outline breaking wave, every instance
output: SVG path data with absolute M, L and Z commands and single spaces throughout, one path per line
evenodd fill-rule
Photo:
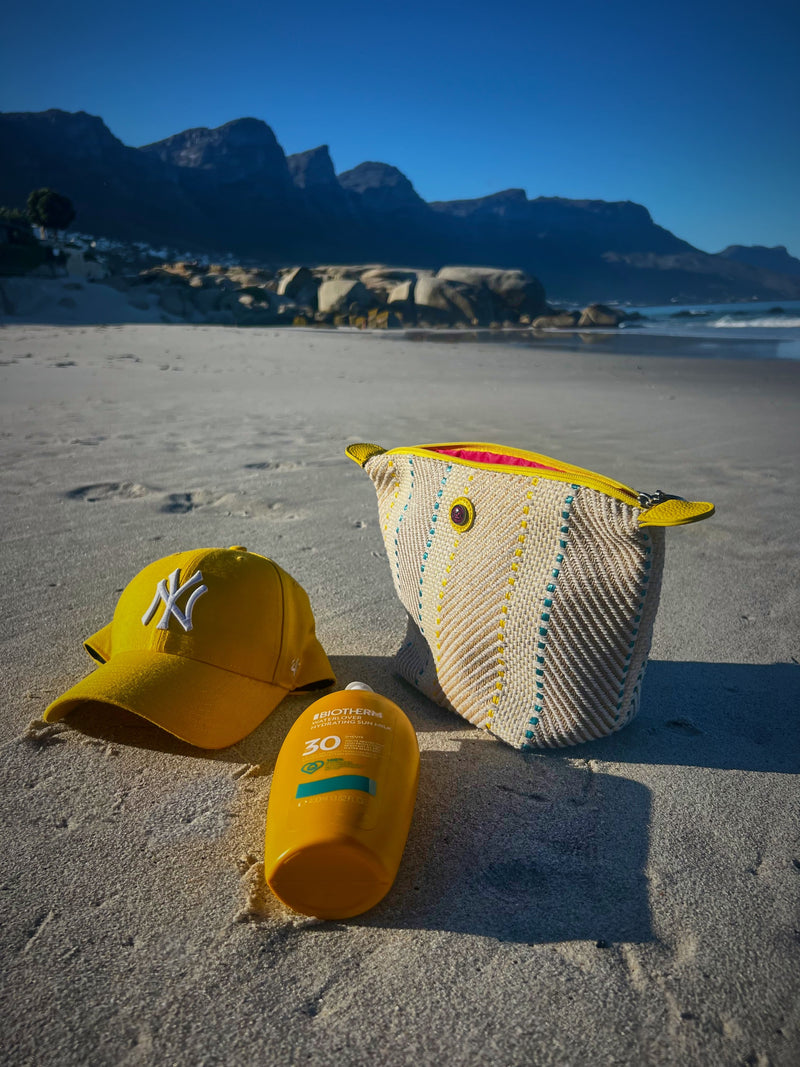
M 776 316 L 749 319 L 736 317 L 732 315 L 725 315 L 708 325 L 717 328 L 800 328 L 800 318 L 786 316 L 782 317 Z

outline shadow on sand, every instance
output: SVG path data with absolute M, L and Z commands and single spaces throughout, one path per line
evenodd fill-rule
M 574 940 L 643 942 L 652 938 L 646 873 L 651 794 L 645 786 L 627 779 L 594 772 L 589 765 L 518 754 L 503 745 L 482 742 L 477 734 L 474 742 L 464 740 L 455 751 L 422 753 L 419 790 L 414 821 L 398 878 L 386 901 L 359 919 L 361 925 L 463 932 L 526 943 Z
M 396 883 L 385 902 L 357 920 L 361 925 L 463 932 L 528 943 L 573 940 L 645 942 L 652 939 L 647 875 L 651 800 L 649 788 L 628 778 L 620 764 L 658 764 L 791 774 L 799 768 L 796 707 L 800 706 L 800 668 L 793 664 L 765 666 L 654 661 L 649 667 L 640 717 L 616 736 L 572 748 L 522 754 L 472 729 L 450 713 L 434 707 L 401 680 L 385 678 L 392 662 L 342 657 L 334 664 L 341 678 L 361 677 L 406 708 L 420 734 L 436 731 L 444 751 L 431 751 L 423 744 L 418 802 L 407 849 Z
M 652 660 L 648 666 L 643 687 L 642 708 L 637 718 L 617 734 L 573 747 L 541 751 L 545 759 L 569 758 L 614 763 L 654 764 L 779 773 L 797 773 L 800 769 L 800 665 L 789 663 L 761 665 Z M 449 731 L 460 734 L 473 728 L 452 713 L 438 707 L 393 673 L 393 659 L 378 657 L 335 657 L 332 662 L 342 685 L 359 677 L 407 710 L 418 732 Z M 488 743 L 505 746 L 478 733 Z
M 452 713 L 437 707 L 395 675 L 388 657 L 332 657 L 340 686 L 359 678 L 403 707 L 420 735 L 422 751 L 418 799 L 408 844 L 396 883 L 384 902 L 351 922 L 361 926 L 463 932 L 528 943 L 579 939 L 607 942 L 652 940 L 646 873 L 651 802 L 649 788 L 626 777 L 623 764 L 653 764 L 792 774 L 800 764 L 796 707 L 800 706 L 800 667 L 790 663 L 769 666 L 655 661 L 648 668 L 640 716 L 617 735 L 572 748 L 523 754 L 474 729 Z M 86 705 L 70 715 L 69 724 L 85 735 L 116 743 L 251 767 L 251 773 L 270 774 L 287 729 L 315 697 L 306 694 L 289 697 L 244 741 L 221 752 L 206 752 L 180 742 L 138 718 L 100 705 Z

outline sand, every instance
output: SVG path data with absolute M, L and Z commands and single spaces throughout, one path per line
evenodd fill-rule
M 794 1064 L 800 1055 L 799 680 L 797 430 L 800 364 L 580 354 L 509 346 L 433 344 L 355 333 L 146 324 L 113 326 L 19 325 L 8 319 L 0 332 L 0 410 L 2 414 L 2 857 L 2 1041 L 4 1063 L 44 1067 L 77 1064 Z M 350 441 L 376 441 L 386 447 L 452 439 L 492 440 L 561 457 L 636 486 L 715 501 L 718 513 L 708 522 L 669 531 L 666 575 L 640 717 L 616 736 L 571 749 L 521 755 L 432 704 L 394 675 L 391 660 L 406 628 L 384 553 L 372 483 L 342 452 Z M 414 821 L 396 886 L 375 910 L 346 922 L 319 922 L 289 913 L 264 891 L 260 859 L 271 770 L 282 739 L 310 698 L 290 697 L 244 742 L 216 754 L 193 749 L 137 719 L 88 707 L 53 727 L 39 721 L 47 704 L 91 669 L 80 640 L 110 620 L 119 591 L 146 564 L 174 550 L 237 543 L 273 557 L 308 589 L 320 634 L 342 684 L 359 677 L 403 706 L 419 733 L 422 775 Z

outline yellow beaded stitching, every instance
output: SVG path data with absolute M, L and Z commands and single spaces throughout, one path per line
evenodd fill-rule
M 435 635 L 436 643 L 436 659 L 437 671 L 441 658 L 441 642 L 440 638 L 441 630 L 441 615 L 444 598 L 444 594 L 452 564 L 454 560 L 456 551 L 460 542 L 460 536 L 454 540 L 449 557 L 449 561 L 445 568 L 445 574 L 441 581 L 440 589 L 438 595 Z M 473 481 L 473 475 L 468 475 L 468 482 Z M 464 490 L 464 496 L 468 492 L 469 486 L 467 485 Z
M 501 617 L 498 621 L 497 664 L 497 678 L 495 682 L 495 693 L 490 699 L 490 706 L 487 712 L 484 728 L 491 733 L 492 720 L 505 684 L 506 664 L 504 657 L 505 653 L 504 634 L 509 604 L 512 598 L 519 568 L 519 562 L 522 557 L 527 534 L 528 520 L 530 509 L 529 505 L 525 504 L 522 509 L 522 516 L 517 537 L 517 543 L 518 547 L 514 549 L 514 560 L 511 564 L 511 573 L 507 579 L 509 587 L 504 596 L 505 603 L 500 608 Z M 528 491 L 525 497 L 529 502 L 532 498 L 532 492 Z M 533 484 L 537 484 L 539 479 L 534 479 Z
M 387 510 L 385 516 L 386 521 L 383 528 L 384 532 L 388 532 L 390 514 L 398 499 L 400 488 L 400 480 L 394 467 L 394 462 L 390 459 L 388 462 L 388 466 L 392 471 L 392 475 L 394 479 L 395 492 L 394 497 Z

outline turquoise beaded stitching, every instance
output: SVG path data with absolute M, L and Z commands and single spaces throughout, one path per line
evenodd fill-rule
M 426 542 L 426 549 L 423 553 L 420 565 L 418 616 L 420 633 L 424 635 L 424 628 L 422 622 L 422 598 L 425 568 L 429 553 L 436 530 L 436 524 L 438 520 L 441 501 L 448 476 L 452 468 L 452 464 L 447 464 L 445 470 L 445 476 L 441 479 L 440 488 L 437 493 L 437 498 L 434 504 L 434 511 L 429 524 L 428 538 Z
M 414 475 L 413 458 L 409 457 L 410 479 L 410 487 L 407 501 L 402 510 L 398 518 L 397 526 L 395 531 L 394 542 L 395 548 L 394 550 L 397 581 L 399 587 L 400 574 L 399 561 L 399 534 L 400 526 L 411 502 L 413 493 L 414 483 Z
M 535 656 L 535 684 L 537 691 L 534 698 L 534 714 L 529 720 L 525 735 L 526 740 L 521 745 L 522 751 L 530 751 L 534 747 L 527 743 L 534 737 L 535 729 L 540 723 L 540 717 L 544 709 L 545 694 L 544 689 L 544 670 L 546 646 L 551 616 L 550 611 L 553 605 L 553 598 L 564 557 L 563 550 L 567 549 L 569 530 L 569 519 L 575 497 L 571 494 L 565 498 L 559 531 L 558 551 L 555 557 L 556 566 L 551 570 L 551 578 L 546 587 L 546 593 L 542 603 L 543 610 L 540 615 Z M 580 489 L 574 484 L 570 486 L 574 490 Z
M 624 693 L 628 675 L 637 641 L 645 600 L 647 595 L 650 578 L 649 573 L 642 576 L 641 594 L 634 621 L 634 627 L 632 631 L 632 639 L 629 644 L 623 667 L 622 680 L 613 717 L 615 723 L 619 723 L 621 717 Z M 652 567 L 652 562 L 650 558 L 652 551 L 649 534 L 644 530 L 643 537 L 645 544 L 645 552 L 644 571 L 650 571 Z M 640 684 L 644 671 L 644 665 L 640 670 L 636 681 L 636 685 Z M 626 720 L 628 715 L 626 711 Z

